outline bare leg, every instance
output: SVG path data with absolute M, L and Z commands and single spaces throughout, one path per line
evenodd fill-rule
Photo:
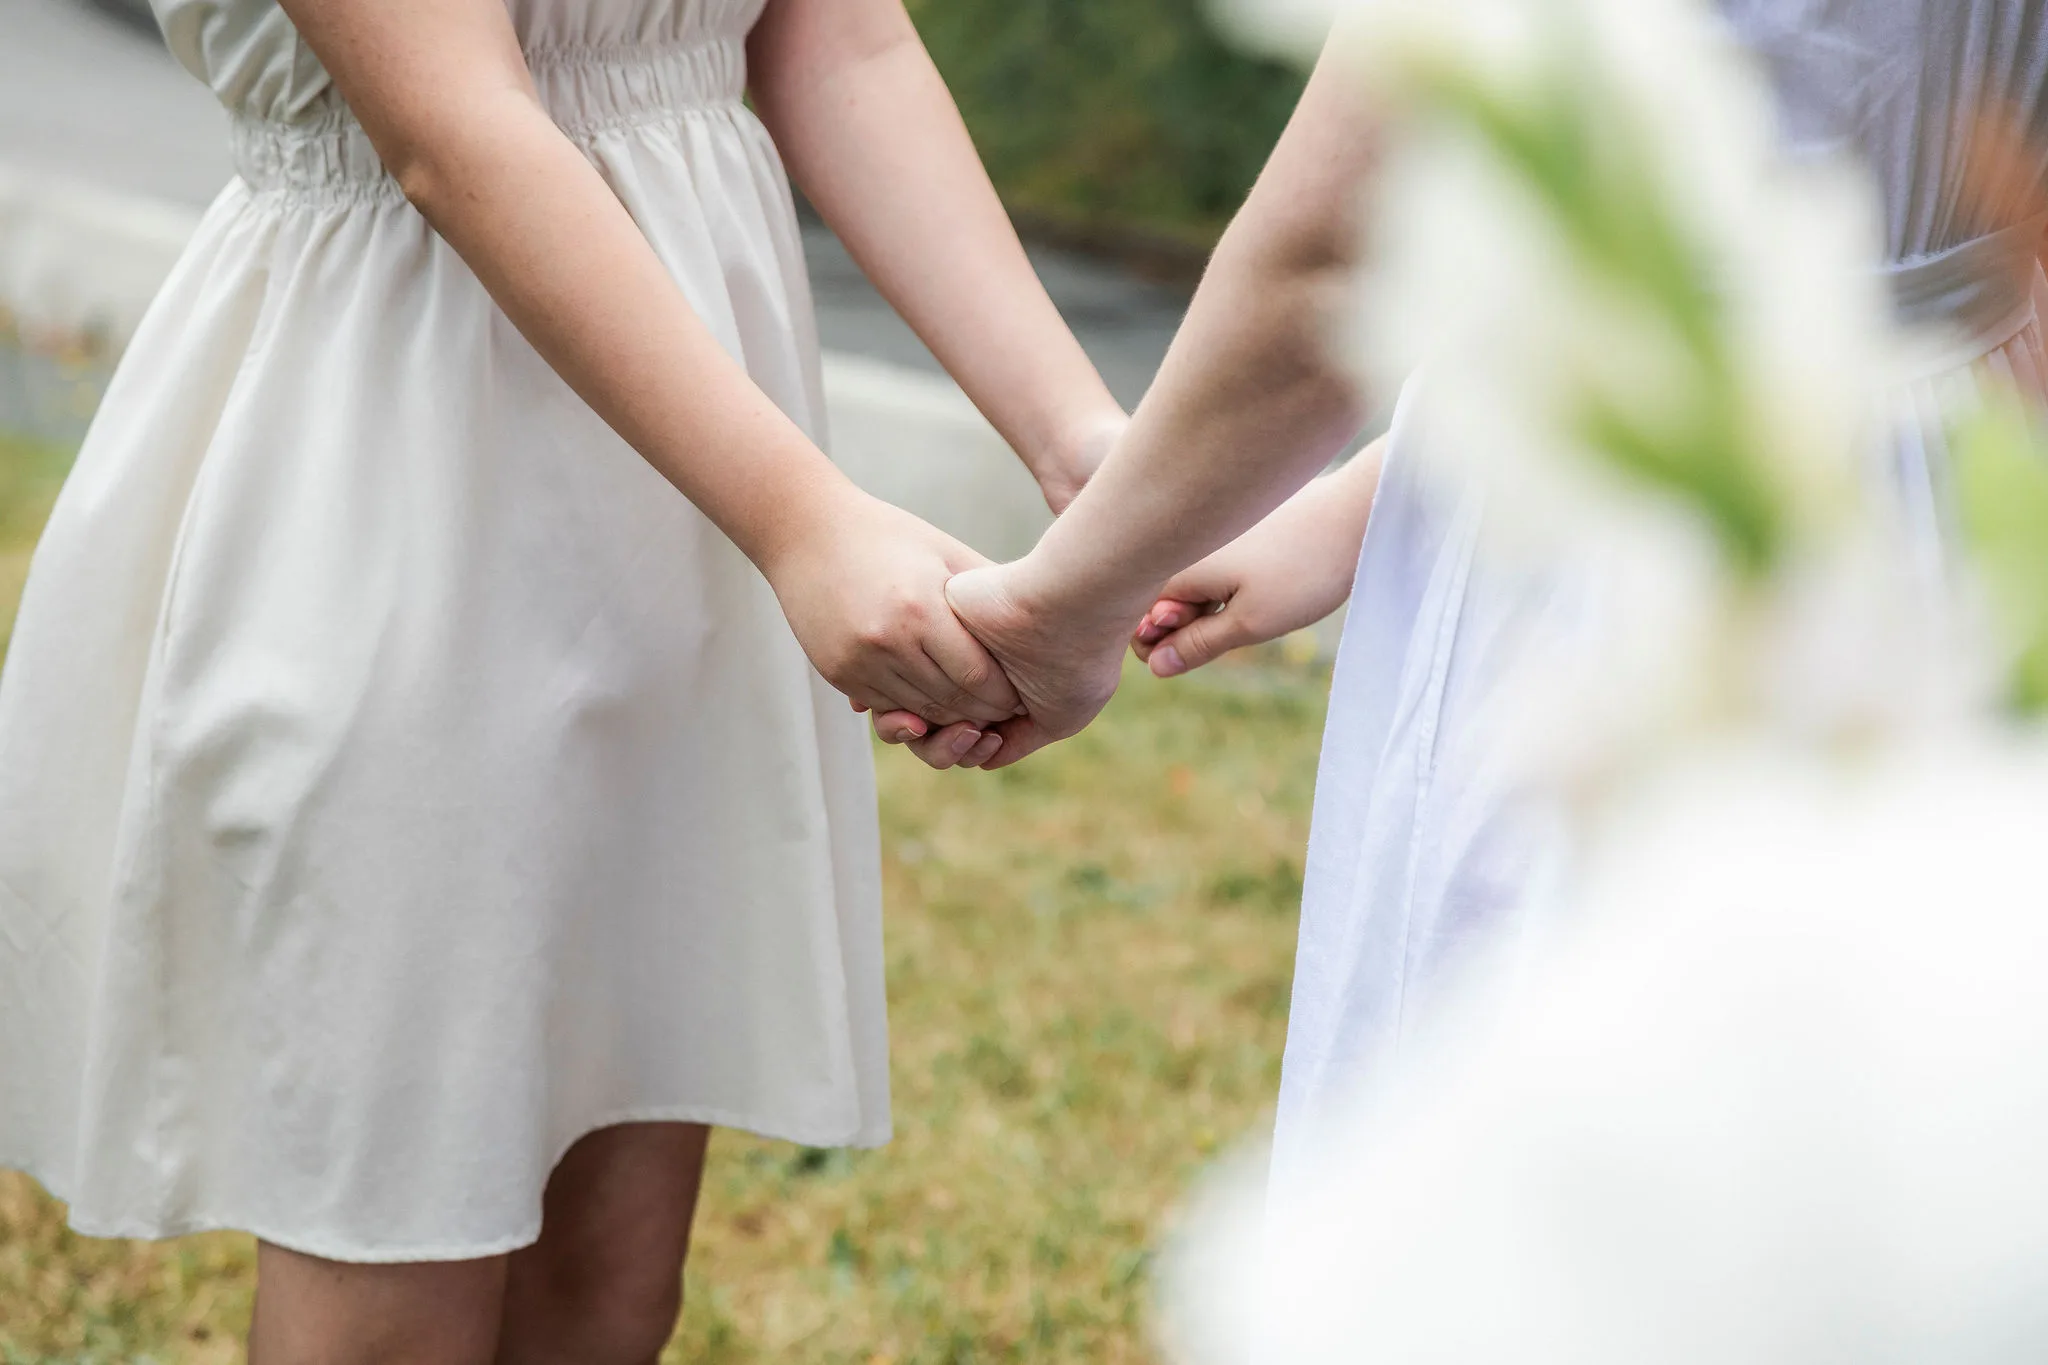
M 672 1334 L 681 1308 L 682 1276 L 710 1130 L 697 1124 L 627 1124 L 591 1134 L 573 1147 L 553 1173 L 546 1192 L 542 1238 L 509 1257 L 497 1362 L 503 1365 L 653 1365 Z
M 369 1265 L 329 1261 L 261 1243 L 258 1252 L 258 1289 L 249 1347 L 250 1365 L 489 1365 L 496 1348 L 506 1275 L 505 1257 L 458 1262 Z

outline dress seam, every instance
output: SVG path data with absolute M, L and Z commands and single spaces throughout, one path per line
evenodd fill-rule
M 384 207 L 410 204 L 396 180 L 385 170 L 374 176 L 341 177 L 311 182 L 261 182 L 239 172 L 237 177 L 254 203 L 269 207 L 316 205 L 322 207 Z M 652 129 L 679 128 L 694 120 L 717 119 L 739 122 L 746 109 L 743 99 L 734 98 L 679 107 L 660 108 L 598 120 L 557 123 L 557 130 L 587 153 L 589 144 L 610 134 Z M 274 127 L 282 140 L 304 144 L 347 135 L 356 125 L 344 118 L 323 115 L 320 124 L 260 124 L 267 128 Z

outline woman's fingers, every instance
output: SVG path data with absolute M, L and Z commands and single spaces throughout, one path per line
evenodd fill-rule
M 930 728 L 967 719 L 984 726 L 1016 713 L 1016 702 L 985 701 L 966 689 L 914 642 L 873 659 L 868 665 L 867 688 L 851 694 L 875 712 L 909 712 L 923 719 Z M 1001 684 L 998 698 L 1016 695 L 992 660 L 987 664 Z
M 1047 732 L 1028 715 L 1004 723 L 990 732 L 999 742 L 994 752 L 978 764 L 983 770 L 991 771 L 1011 765 L 1053 742 Z
M 907 746 L 913 754 L 933 768 L 942 770 L 957 766 L 971 766 L 967 759 L 979 752 L 984 758 L 995 751 L 999 738 L 971 723 L 957 722 L 934 729 L 913 713 L 905 711 L 879 712 L 873 718 L 874 733 L 886 744 Z
M 1018 693 L 991 652 L 948 611 L 945 624 L 929 632 L 924 642 L 924 653 L 932 671 L 942 680 L 938 685 L 925 684 L 959 718 L 993 723 L 1020 713 L 1023 707 Z
M 873 712 L 872 725 L 878 738 L 891 745 L 899 745 L 923 738 L 931 732 L 931 726 L 913 712 L 901 710 Z
M 1148 659 L 1151 651 L 1161 641 L 1216 605 L 1206 602 L 1182 601 L 1171 599 L 1160 599 L 1140 623 L 1132 638 L 1133 650 L 1142 661 Z
M 994 756 L 1003 743 L 1001 734 L 993 730 L 986 731 L 970 723 L 957 722 L 935 730 L 913 712 L 899 711 L 875 713 L 872 723 L 876 734 L 884 743 L 909 747 L 912 753 L 930 766 L 941 770 L 953 767 L 978 768 Z
M 933 768 L 943 770 L 961 765 L 969 755 L 982 745 L 986 737 L 982 729 L 963 722 L 943 727 L 920 739 L 910 741 L 908 746 L 913 754 Z
M 1244 613 L 1226 610 L 1198 615 L 1179 628 L 1168 633 L 1152 646 L 1144 657 L 1152 673 L 1159 678 L 1171 678 L 1201 667 L 1228 652 L 1257 640 L 1256 632 L 1245 628 Z
M 998 731 L 990 731 L 981 735 L 967 755 L 960 759 L 959 766 L 965 768 L 983 768 L 996 754 L 1003 744 L 1003 735 Z

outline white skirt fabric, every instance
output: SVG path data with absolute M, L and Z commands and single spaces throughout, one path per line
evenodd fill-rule
M 88 1234 L 150 1237 L 234 1227 L 315 1255 L 362 1262 L 494 1255 L 534 1240 L 547 1173 L 578 1135 L 624 1120 L 699 1120 L 822 1145 L 881 1143 L 890 1130 L 872 760 L 863 724 L 812 670 L 754 567 L 554 376 L 381 170 L 360 131 L 331 98 L 289 121 L 237 109 L 238 180 L 216 202 L 127 353 L 38 550 L 0 690 L 0 1162 L 37 1175 Z M 516 7 L 546 104 L 601 170 L 706 322 L 785 412 L 823 436 L 816 344 L 790 196 L 773 145 L 740 102 L 754 1 L 560 4 Z M 268 67 L 304 84 L 305 51 L 264 3 L 248 31 L 283 46 Z M 549 27 L 611 19 L 628 39 L 545 44 Z M 260 88 L 226 70 L 223 95 Z

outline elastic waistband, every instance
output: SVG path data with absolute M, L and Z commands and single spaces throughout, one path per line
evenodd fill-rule
M 1884 270 L 1899 321 L 1912 328 L 1948 331 L 1972 358 L 1987 354 L 2011 339 L 2032 316 L 2034 279 L 2044 234 L 2048 234 L 2048 215 L 2042 215 L 1929 256 L 1907 260 Z
M 581 139 L 614 129 L 650 123 L 684 112 L 734 106 L 743 98 L 746 80 L 745 49 L 737 39 L 683 45 L 557 48 L 527 54 L 541 103 L 567 135 Z M 279 122 L 236 116 L 231 123 L 231 151 L 238 174 L 254 190 L 396 195 L 396 188 L 354 116 L 340 107 L 301 122 Z

